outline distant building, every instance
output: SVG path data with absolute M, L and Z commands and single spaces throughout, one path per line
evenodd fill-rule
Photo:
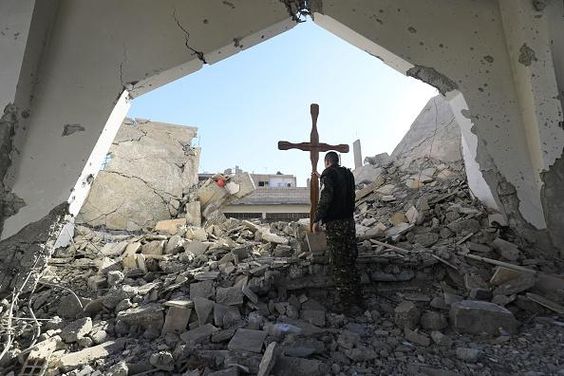
M 297 185 L 297 178 L 293 175 L 282 174 L 280 171 L 275 174 L 251 174 L 252 177 L 257 187 L 285 188 L 295 188 Z
M 310 205 L 309 189 L 304 187 L 258 187 L 255 191 L 248 196 L 229 205 L 222 210 L 226 216 L 235 218 L 244 219 L 260 218 L 266 221 L 291 221 L 309 217 Z
M 309 217 L 310 205 L 309 188 L 305 187 L 297 187 L 297 178 L 293 175 L 278 172 L 275 174 L 251 174 L 257 188 L 255 192 L 244 198 L 234 202 L 222 209 L 223 213 L 228 217 L 243 219 L 261 218 L 266 221 L 291 221 Z M 230 175 L 236 172 L 243 172 L 237 165 L 234 169 L 225 169 L 224 175 Z M 206 180 L 216 174 L 202 172 L 199 176 L 200 181 Z

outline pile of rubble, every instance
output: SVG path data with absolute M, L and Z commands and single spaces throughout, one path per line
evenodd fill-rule
M 366 312 L 353 317 L 332 311 L 334 296 L 323 239 L 307 233 L 307 222 L 265 224 L 223 218 L 220 202 L 247 190 L 245 181 L 210 181 L 188 194 L 179 218 L 159 222 L 154 230 L 135 233 L 99 231 L 78 226 L 73 244 L 55 251 L 35 290 L 18 301 L 1 301 L 0 333 L 14 341 L 0 361 L 1 375 L 186 375 L 377 375 L 526 374 L 533 375 L 564 374 L 564 324 L 556 315 L 564 315 L 564 279 L 556 274 L 563 268 L 560 260 L 543 258 L 504 226 L 500 216 L 489 212 L 469 194 L 462 167 L 425 160 L 401 169 L 391 161 L 375 159 L 371 178 L 360 182 L 356 196 L 359 251 L 358 264 L 366 302 Z

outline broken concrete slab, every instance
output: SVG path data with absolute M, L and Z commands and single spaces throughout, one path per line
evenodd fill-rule
M 408 301 L 404 301 L 397 306 L 394 311 L 394 321 L 398 327 L 403 328 L 415 329 L 419 323 L 421 313 L 414 303 Z
M 465 300 L 452 304 L 450 311 L 450 321 L 454 328 L 462 332 L 473 334 L 480 334 L 484 333 L 492 335 L 499 335 L 501 329 L 511 333 L 515 333 L 519 327 L 519 323 L 510 311 L 505 308 L 492 303 L 481 301 L 473 301 Z
M 215 296 L 215 289 L 213 280 L 206 280 L 208 281 L 196 282 L 190 284 L 190 298 L 193 299 L 197 297 L 206 298 L 210 298 Z
M 211 321 L 211 316 L 213 309 L 214 303 L 210 300 L 197 296 L 192 298 L 193 302 L 194 302 L 195 310 L 197 314 L 199 325 L 203 325 Z
M 163 220 L 156 223 L 155 227 L 155 231 L 162 233 L 167 233 L 171 235 L 175 235 L 179 230 L 179 228 L 186 225 L 186 218 L 176 218 L 178 219 Z
M 109 341 L 99 345 L 87 348 L 77 352 L 72 352 L 64 355 L 57 361 L 57 367 L 66 372 L 72 370 L 96 360 L 112 355 L 124 349 L 126 342 L 123 340 L 119 340 L 115 341 Z
M 331 373 L 328 365 L 321 361 L 312 359 L 297 358 L 285 356 L 280 356 L 276 362 L 276 366 L 272 371 L 274 376 L 325 376 Z
M 492 243 L 495 249 L 499 252 L 501 256 L 510 261 L 515 261 L 519 259 L 521 255 L 521 252 L 517 246 L 512 243 L 507 241 L 500 238 L 496 238 Z
M 200 227 L 198 226 L 201 226 L 201 206 L 200 201 L 194 201 L 186 203 L 185 208 L 186 213 L 185 217 L 187 226 L 188 225 Z
M 165 321 L 162 329 L 162 333 L 165 334 L 170 332 L 175 333 L 181 333 L 185 331 L 189 321 L 191 314 L 193 305 L 194 305 L 192 301 L 184 301 L 176 300 L 174 301 L 167 301 L 164 305 L 169 307 L 165 317 Z
M 267 331 L 238 328 L 235 334 L 228 344 L 228 349 L 232 351 L 247 351 L 257 353 L 261 353 L 264 341 L 267 335 Z
M 243 290 L 239 287 L 231 287 L 225 288 L 219 287 L 216 291 L 216 297 L 215 299 L 217 303 L 227 305 L 239 305 L 243 304 Z
M 72 322 L 63 328 L 60 334 L 61 338 L 67 343 L 71 343 L 76 342 L 81 338 L 89 334 L 92 329 L 92 321 L 90 317 L 85 317 Z
M 209 341 L 211 335 L 219 330 L 219 329 L 212 325 L 213 324 L 207 324 L 203 325 L 196 328 L 188 331 L 180 335 L 180 337 L 184 342 L 194 344 L 204 343 Z
M 155 331 L 160 333 L 164 323 L 163 308 L 160 304 L 153 303 L 142 306 L 127 309 L 118 313 L 117 318 L 118 321 L 122 321 L 130 325 L 137 325 L 149 330 Z
M 276 354 L 277 342 L 271 342 L 267 347 L 264 353 L 259 366 L 259 370 L 256 376 L 269 376 L 271 371 L 275 365 L 276 361 Z

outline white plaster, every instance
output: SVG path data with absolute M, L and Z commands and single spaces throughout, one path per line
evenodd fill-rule
M 462 153 L 467 177 L 467 181 L 470 189 L 475 196 L 488 207 L 497 210 L 501 210 L 495 200 L 491 190 L 483 176 L 479 165 L 476 161 L 478 142 L 476 135 L 472 131 L 473 125 L 472 121 L 463 115 L 461 111 L 468 110 L 468 106 L 464 98 L 463 94 L 458 91 L 454 91 L 447 95 L 447 99 L 450 105 L 456 120 L 460 127 L 461 137 Z
M 22 66 L 35 0 L 2 0 L 0 3 L 0 108 L 1 112 L 7 104 L 15 102 L 16 90 Z
M 381 60 L 398 71 L 405 74 L 409 69 L 413 67 L 413 64 L 403 59 L 397 55 L 379 45 L 338 21 L 327 15 L 319 13 L 314 13 L 314 22 L 323 28 L 355 46 L 365 51 L 371 55 Z
M 562 110 L 561 103 L 558 98 L 558 90 L 551 48 L 551 41 L 545 17 L 537 17 L 537 13 L 528 0 L 499 0 L 508 51 L 511 58 L 513 76 L 526 131 L 530 157 L 538 173 L 548 169 L 562 153 L 562 146 L 564 142 L 564 130 L 559 127 L 558 120 L 562 118 Z M 519 62 L 520 49 L 525 44 L 534 51 L 536 59 L 528 67 Z M 543 183 L 537 173 L 536 182 L 540 188 Z

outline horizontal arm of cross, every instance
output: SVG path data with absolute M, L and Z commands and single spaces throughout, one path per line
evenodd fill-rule
M 346 144 L 332 145 L 324 143 L 318 143 L 314 144 L 309 142 L 295 143 L 291 143 L 287 141 L 278 141 L 278 149 L 280 150 L 297 149 L 305 151 L 310 151 L 325 152 L 333 150 L 344 153 L 349 153 L 349 145 Z

